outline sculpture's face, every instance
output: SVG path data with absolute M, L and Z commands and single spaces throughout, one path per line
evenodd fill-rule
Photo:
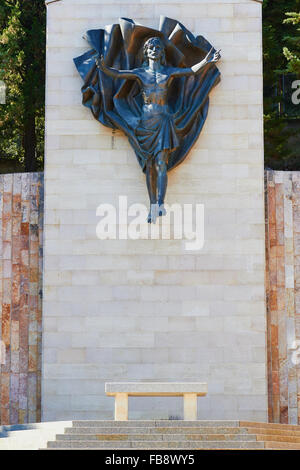
M 156 61 L 161 60 L 161 59 L 163 55 L 163 46 L 161 42 L 158 38 L 148 40 L 145 46 L 145 52 L 148 59 L 151 59 Z

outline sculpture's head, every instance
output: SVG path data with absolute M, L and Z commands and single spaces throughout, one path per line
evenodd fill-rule
M 148 60 L 151 59 L 155 61 L 160 61 L 161 64 L 165 64 L 165 50 L 164 45 L 162 41 L 159 37 L 151 37 L 145 42 L 144 47 L 144 54 L 146 61 L 150 61 Z

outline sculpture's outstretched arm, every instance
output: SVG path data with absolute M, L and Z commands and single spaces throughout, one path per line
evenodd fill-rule
M 136 79 L 140 80 L 139 79 L 138 75 L 133 71 L 129 70 L 118 70 L 114 68 L 110 67 L 108 67 L 105 63 L 104 58 L 101 54 L 101 57 L 96 59 L 96 64 L 99 69 L 109 76 L 113 78 Z
M 220 54 L 220 50 L 215 52 L 213 56 L 211 57 L 210 57 L 212 52 L 213 48 L 212 48 L 205 58 L 199 63 L 189 68 L 181 68 L 183 69 L 178 68 L 173 72 L 171 74 L 172 77 L 177 77 L 188 76 L 196 74 L 200 72 L 204 67 L 210 63 L 214 63 L 220 60 L 221 56 Z

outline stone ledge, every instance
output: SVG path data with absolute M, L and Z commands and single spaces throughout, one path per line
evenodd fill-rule
M 48 4 L 55 3 L 63 0 L 45 0 L 46 7 Z M 256 2 L 259 3 L 263 3 L 263 0 L 251 0 Z
M 117 393 L 123 393 L 127 394 L 131 396 L 161 396 L 165 395 L 170 396 L 181 396 L 187 393 L 193 393 L 199 396 L 203 396 L 207 394 L 207 383 L 173 383 L 169 382 L 165 383 L 157 382 L 152 382 L 138 383 L 131 382 L 127 383 L 105 383 L 105 391 L 106 395 L 111 396 L 115 395 Z

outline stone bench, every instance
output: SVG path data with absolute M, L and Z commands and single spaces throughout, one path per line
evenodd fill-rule
M 128 397 L 131 396 L 171 396 L 183 396 L 184 408 L 184 420 L 192 421 L 197 420 L 197 396 L 205 396 L 207 393 L 207 383 L 159 383 L 134 382 L 129 383 L 105 383 L 105 392 L 107 396 L 115 396 L 115 410 L 114 419 L 117 421 L 128 421 Z

